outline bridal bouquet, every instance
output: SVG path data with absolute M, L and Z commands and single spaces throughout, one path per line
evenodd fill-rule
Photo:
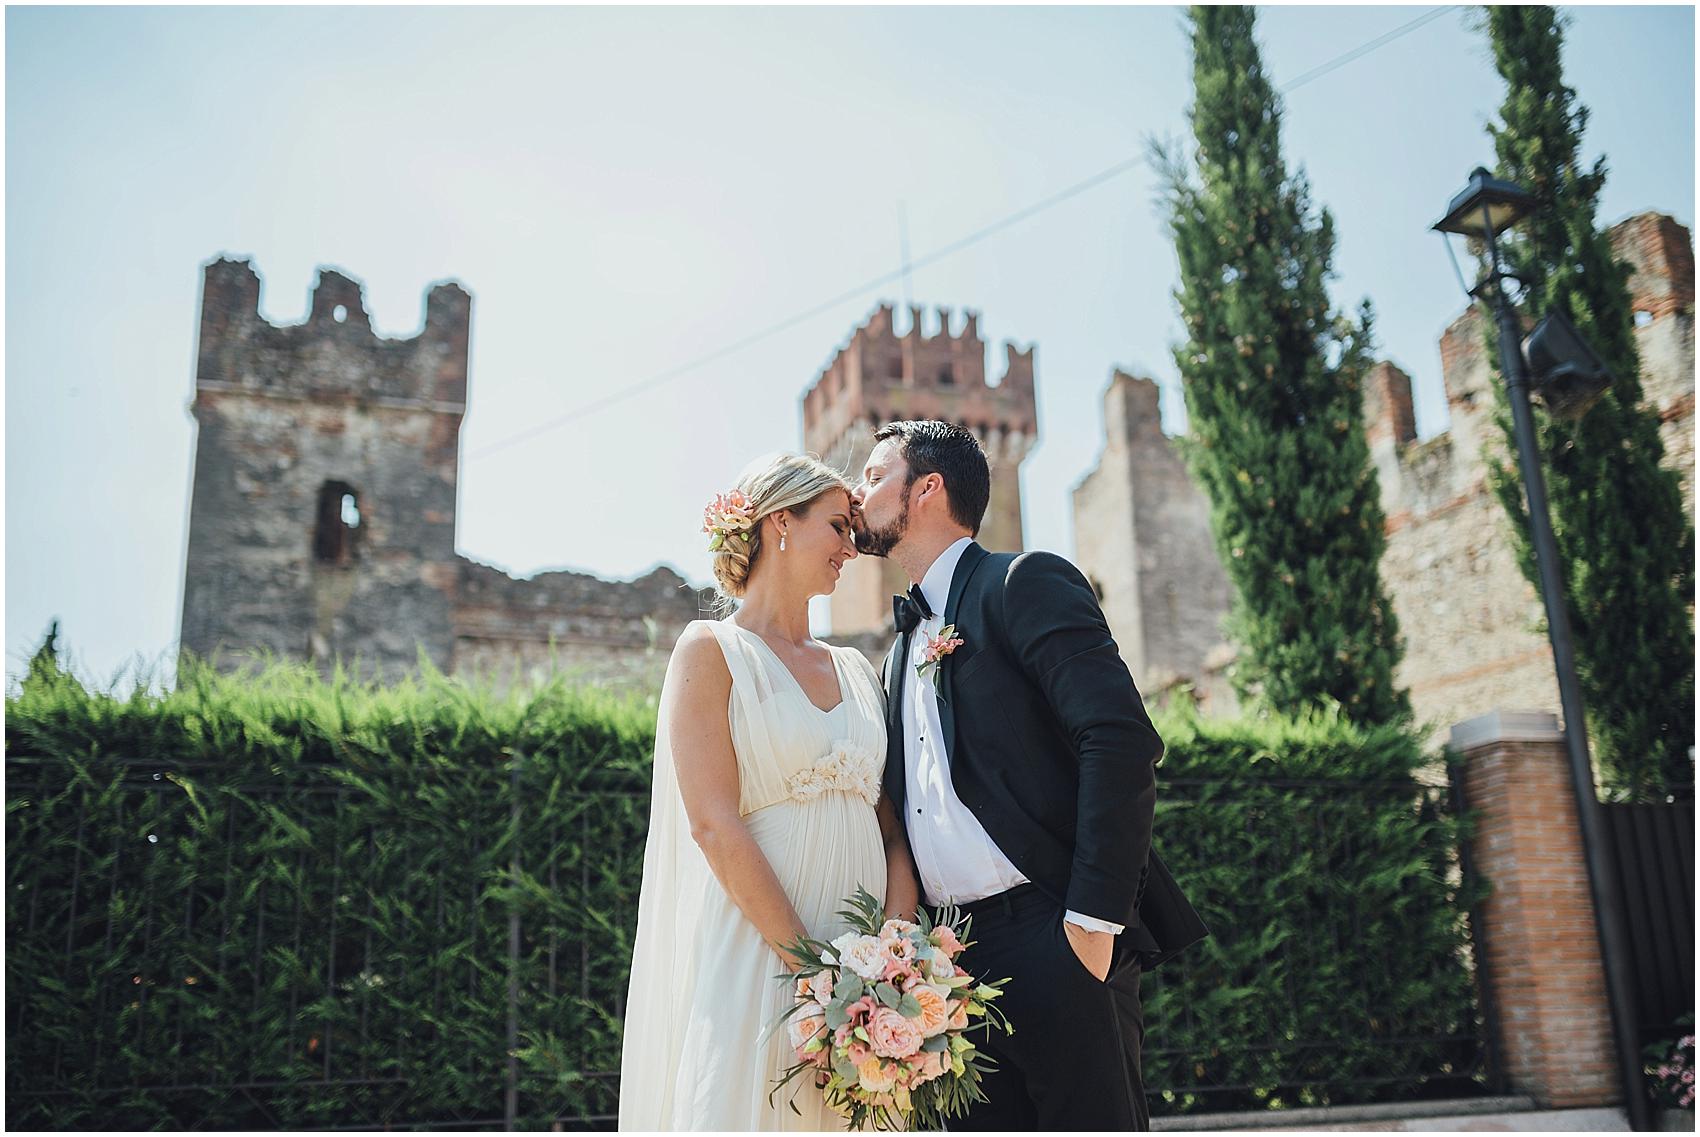
M 895 1127 L 938 1129 L 947 1117 L 964 1115 L 970 1102 L 985 1100 L 979 1081 L 994 1065 L 968 1038 L 969 1031 L 1012 1028 L 993 1005 L 1008 979 L 982 983 L 953 964 L 967 945 L 971 922 L 947 908 L 936 925 L 922 908 L 916 921 L 884 919 L 880 902 L 860 887 L 841 913 L 852 929 L 828 944 L 801 938 L 785 949 L 802 965 L 794 975 L 780 977 L 795 988 L 795 1001 L 773 1026 L 786 1028 L 798 1061 L 786 1069 L 769 1097 L 797 1078 L 813 1074 L 831 1108 L 848 1118 L 853 1129 Z

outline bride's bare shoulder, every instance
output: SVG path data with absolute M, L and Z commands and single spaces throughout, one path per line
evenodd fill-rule
M 669 670 L 725 676 L 729 682 L 730 675 L 713 621 L 695 620 L 687 624 L 676 641 L 671 658 Z

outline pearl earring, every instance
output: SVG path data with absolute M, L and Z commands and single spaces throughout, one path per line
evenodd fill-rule
M 784 551 L 786 547 L 786 535 L 784 531 L 782 531 L 779 547 L 780 551 Z

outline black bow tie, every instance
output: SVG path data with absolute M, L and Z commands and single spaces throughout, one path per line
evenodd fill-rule
M 909 633 L 924 620 L 932 617 L 933 613 L 919 585 L 912 585 L 907 594 L 899 594 L 893 597 L 893 615 L 896 632 L 901 635 Z

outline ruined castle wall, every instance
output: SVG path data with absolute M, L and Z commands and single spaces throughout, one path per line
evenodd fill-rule
M 1157 383 L 1116 371 L 1104 398 L 1106 445 L 1098 465 L 1074 490 L 1075 560 L 1097 587 L 1111 631 L 1143 695 L 1159 705 L 1166 689 L 1181 681 L 1192 683 L 1202 706 L 1215 713 L 1232 704 L 1232 694 L 1211 671 L 1224 643 L 1220 625 L 1232 600 L 1231 587 L 1217 557 L 1209 528 L 1209 500 L 1191 480 L 1174 445 L 1161 431 Z
M 1503 435 L 1492 420 L 1494 376 L 1481 314 L 1472 308 L 1449 327 L 1441 341 L 1442 369 L 1451 421 L 1447 431 L 1421 443 L 1390 423 L 1410 401 L 1409 379 L 1395 368 L 1378 372 L 1389 394 L 1376 406 L 1366 397 L 1366 411 L 1387 519 L 1388 546 L 1382 567 L 1408 647 L 1397 680 L 1409 688 L 1418 718 L 1446 725 L 1504 706 L 1559 710 L 1557 686 L 1540 597 L 1518 569 L 1508 519 L 1486 483 L 1483 454 L 1507 456 Z M 1666 445 L 1664 467 L 1681 471 L 1690 522 L 1693 516 L 1693 260 L 1687 231 L 1666 217 L 1650 213 L 1629 219 L 1611 230 L 1617 256 L 1637 269 L 1629 284 L 1635 309 L 1645 404 L 1659 410 Z
M 665 565 L 632 582 L 607 581 L 588 574 L 566 571 L 548 572 L 520 580 L 489 566 L 461 559 L 459 598 L 453 614 L 454 673 L 488 678 L 502 687 L 516 675 L 526 682 L 537 682 L 556 671 L 580 675 L 600 686 L 624 690 L 658 691 L 673 644 L 690 620 L 713 617 L 711 590 L 697 590 Z
M 1409 376 L 1390 363 L 1378 364 L 1366 378 L 1364 399 L 1366 437 L 1379 482 L 1388 540 L 1381 568 L 1407 647 L 1396 680 L 1410 691 L 1418 718 L 1446 726 L 1503 706 L 1559 710 L 1556 682 L 1538 594 L 1519 572 L 1506 516 L 1486 484 L 1484 454 L 1504 458 L 1507 445 L 1492 418 L 1494 378 L 1482 316 L 1470 308 L 1446 330 L 1439 346 L 1450 423 L 1446 432 L 1418 441 Z M 1130 664 L 1137 659 L 1155 692 L 1166 666 L 1199 684 L 1206 711 L 1231 714 L 1234 701 L 1223 675 L 1235 652 L 1213 632 L 1231 597 L 1208 533 L 1208 508 L 1173 483 L 1179 460 L 1156 429 L 1155 394 L 1118 375 L 1105 399 L 1107 445 L 1100 464 L 1075 490 L 1077 556 L 1082 566 L 1104 588 L 1106 614 Z M 1645 403 L 1660 415 L 1665 467 L 1680 472 L 1689 519 L 1693 518 L 1694 450 L 1694 290 L 1690 233 L 1667 216 L 1649 213 L 1630 218 L 1611 230 L 1616 254 L 1635 271 L 1630 281 Z M 1223 583 L 1223 592 L 1197 578 L 1206 574 Z
M 390 682 L 416 669 L 419 652 L 444 673 L 486 678 L 500 689 L 561 671 L 594 686 L 658 690 L 672 645 L 687 622 L 707 614 L 707 597 L 664 566 L 629 584 L 566 571 L 520 580 L 456 554 L 455 517 L 459 431 L 465 408 L 471 300 L 457 284 L 438 285 L 427 295 L 425 328 L 410 340 L 389 340 L 373 334 L 358 282 L 323 269 L 303 324 L 277 327 L 259 317 L 260 279 L 248 262 L 220 260 L 205 267 L 194 415 L 198 428 L 182 630 L 182 646 L 232 668 L 256 648 L 329 668 L 339 658 Z M 337 538 L 334 550 L 323 544 L 327 507 Z M 338 508 L 345 487 L 357 508 Z
M 258 313 L 259 279 L 249 263 L 221 260 L 205 268 L 200 345 L 191 412 L 198 426 L 181 636 L 182 647 L 231 666 L 255 647 L 290 658 L 361 660 L 369 673 L 394 678 L 415 666 L 419 645 L 439 667 L 450 661 L 456 457 L 464 400 L 470 297 L 452 283 L 431 290 L 424 331 L 410 340 L 385 340 L 373 334 L 358 285 L 335 272 L 323 271 L 304 324 L 274 327 Z M 344 483 L 357 502 L 344 554 L 329 562 L 314 552 L 326 485 Z

